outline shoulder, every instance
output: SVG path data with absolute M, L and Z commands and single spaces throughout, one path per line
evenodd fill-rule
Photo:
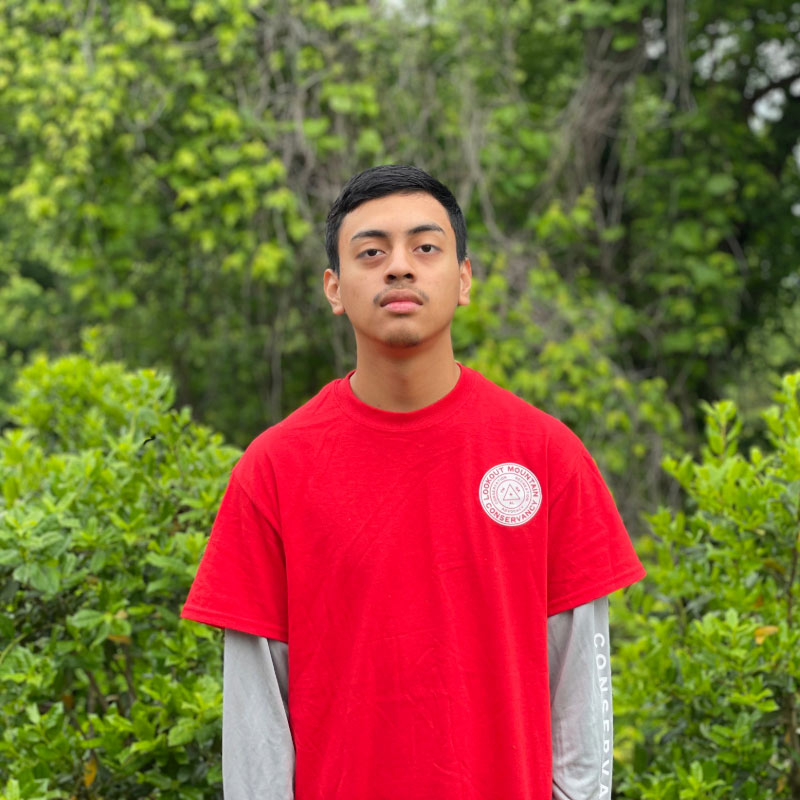
M 338 414 L 333 395 L 335 386 L 340 378 L 325 385 L 318 393 L 279 422 L 269 427 L 253 439 L 234 468 L 234 473 L 241 477 L 254 471 L 268 470 L 274 459 L 287 451 L 317 439 L 322 428 L 327 428 L 338 420 Z
M 478 416 L 489 415 L 528 438 L 533 437 L 546 448 L 550 456 L 558 456 L 562 461 L 575 462 L 582 458 L 590 457 L 582 441 L 565 423 L 510 391 L 496 384 L 475 370 L 468 368 L 473 377 L 475 388 L 475 411 Z

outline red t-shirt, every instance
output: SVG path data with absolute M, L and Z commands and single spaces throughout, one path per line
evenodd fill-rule
M 295 796 L 299 800 L 551 800 L 552 788 L 546 617 L 594 600 L 645 576 L 612 499 L 590 455 L 566 426 L 463 366 L 455 389 L 435 404 L 411 413 L 384 412 L 355 398 L 347 378 L 334 381 L 293 414 L 255 439 L 235 466 L 182 617 L 289 642 L 289 720 L 296 751 Z

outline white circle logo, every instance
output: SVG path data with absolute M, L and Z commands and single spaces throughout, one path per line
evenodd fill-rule
M 510 526 L 520 525 L 532 519 L 541 505 L 542 493 L 539 482 L 535 475 L 527 468 L 515 463 L 508 462 L 493 467 L 487 471 L 481 480 L 479 491 L 479 499 L 484 510 L 491 519 L 503 525 Z

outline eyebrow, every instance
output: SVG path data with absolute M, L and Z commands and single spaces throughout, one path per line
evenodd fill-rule
M 351 239 L 351 242 L 358 239 L 373 238 L 390 239 L 390 234 L 386 231 L 375 229 L 368 229 L 356 232 Z M 414 227 L 406 231 L 406 235 L 412 236 L 420 233 L 429 232 L 437 232 L 443 234 L 446 232 L 437 224 L 433 223 L 425 223 Z

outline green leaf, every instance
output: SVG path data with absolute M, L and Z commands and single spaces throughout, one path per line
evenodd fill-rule
M 707 191 L 713 196 L 722 196 L 732 191 L 736 188 L 737 184 L 736 180 L 728 174 L 718 173 L 710 177 L 706 184 Z
M 195 721 L 190 718 L 183 718 L 174 726 L 170 729 L 167 742 L 170 747 L 179 747 L 189 742 L 193 739 L 198 727 Z
M 73 626 L 80 629 L 87 628 L 95 628 L 108 618 L 107 613 L 91 609 L 85 608 L 68 617 L 68 620 Z

